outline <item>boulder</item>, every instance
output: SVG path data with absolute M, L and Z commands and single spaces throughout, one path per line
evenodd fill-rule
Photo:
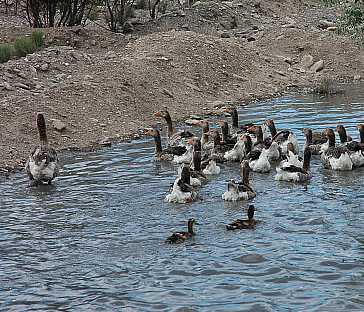
M 52 123 L 53 127 L 56 131 L 61 132 L 65 130 L 66 128 L 66 124 L 60 120 L 56 119 L 52 119 Z
M 310 71 L 314 72 L 318 72 L 322 70 L 324 67 L 324 62 L 323 60 L 319 60 L 310 67 Z

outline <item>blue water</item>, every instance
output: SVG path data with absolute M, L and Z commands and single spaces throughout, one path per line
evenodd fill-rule
M 265 311 L 364 311 L 364 168 L 350 172 L 334 172 L 323 169 L 319 159 L 314 157 L 311 167 L 313 178 L 307 186 L 274 181 L 274 170 L 269 174 L 253 173 L 251 179 L 258 196 L 251 202 L 227 203 L 220 198 L 226 187 L 226 181 L 239 175 L 238 164 L 222 165 L 222 174 L 212 179 L 199 191 L 204 200 L 184 205 L 166 204 L 163 200 L 176 175 L 176 165 L 153 162 L 154 144 L 152 140 L 145 139 L 86 154 L 62 154 L 63 170 L 53 187 L 28 188 L 24 172 L 0 181 L 0 311 L 11 311 Z M 286 97 L 241 107 L 239 112 L 241 121 L 275 119 L 278 128 L 292 128 L 302 144 L 303 138 L 300 129 L 309 126 L 317 130 L 344 122 L 350 135 L 356 138 L 358 134 L 355 125 L 363 122 L 364 94 L 358 88 L 345 95 L 328 98 L 308 96 Z M 245 216 L 247 205 L 252 202 L 257 207 L 256 218 L 262 221 L 255 230 L 228 232 L 224 226 L 228 222 Z M 175 230 L 185 229 L 186 220 L 192 216 L 199 221 L 194 239 L 180 245 L 165 245 L 164 240 Z

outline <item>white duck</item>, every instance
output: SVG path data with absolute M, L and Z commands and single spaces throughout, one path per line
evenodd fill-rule
M 165 201 L 171 203 L 189 203 L 194 201 L 197 197 L 197 193 L 193 188 L 190 183 L 191 183 L 190 178 L 190 170 L 188 166 L 183 166 L 179 177 L 174 181 L 172 189 L 170 193 L 165 197 Z
M 285 166 L 281 167 L 277 167 L 276 170 L 277 172 L 275 176 L 275 180 L 281 181 L 298 182 L 303 182 L 308 181 L 311 177 L 311 175 L 309 171 L 310 166 L 311 152 L 310 150 L 307 146 L 304 151 L 304 154 L 303 167 L 301 167 L 293 165 L 288 165 L 286 162 Z
M 347 147 L 349 155 L 354 167 L 359 167 L 364 166 L 364 157 L 363 146 L 360 145 L 362 144 L 356 141 L 353 141 L 351 137 L 347 136 L 346 130 L 344 126 L 343 125 L 339 125 L 335 128 L 339 134 L 341 143 L 345 146 Z M 360 130 L 361 132 L 360 125 L 357 127 L 360 133 Z
M 220 174 L 221 170 L 221 169 L 216 163 L 214 160 L 210 160 L 208 164 L 204 170 L 202 171 L 204 175 L 216 175 Z
M 335 132 L 331 129 L 325 129 L 325 135 L 327 136 L 329 143 L 329 147 L 326 151 L 321 154 L 321 159 L 323 163 L 325 168 L 340 171 L 351 171 L 353 168 L 353 164 L 351 159 L 349 155 L 349 151 L 347 147 L 342 145 L 343 146 L 335 146 Z
M 29 157 L 26 163 L 25 168 L 27 174 L 29 178 L 32 185 L 37 185 L 45 183 L 51 184 L 52 180 L 58 175 L 59 171 L 59 161 L 57 153 L 55 149 L 49 146 L 47 138 L 46 127 L 45 119 L 43 113 L 38 113 L 36 119 L 37 127 L 40 141 L 40 145 L 34 148 Z
M 249 171 L 250 173 L 249 161 L 245 160 L 241 162 L 240 168 L 240 172 L 242 180 L 238 182 L 231 180 L 228 184 L 228 190 L 222 195 L 222 199 L 226 201 L 231 201 L 246 200 L 254 198 L 257 195 L 251 187 L 249 181 Z
M 303 166 L 303 162 L 298 155 L 294 153 L 294 147 L 292 143 L 288 143 L 287 148 L 288 152 L 285 159 L 281 161 L 279 167 L 288 167 L 292 165 L 298 167 L 302 168 Z

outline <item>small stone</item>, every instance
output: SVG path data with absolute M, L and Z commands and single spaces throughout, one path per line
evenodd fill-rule
M 361 76 L 359 75 L 354 75 L 353 79 L 356 81 L 357 81 L 361 80 Z
M 293 62 L 291 58 L 287 57 L 285 59 L 284 57 L 284 62 L 285 62 L 291 65 Z
M 190 28 L 188 24 L 184 24 L 180 27 L 183 29 L 188 31 L 189 29 L 190 31 Z
M 27 78 L 26 74 L 22 72 L 18 72 L 17 75 L 21 78 L 26 79 Z
M 3 84 L 4 88 L 9 91 L 13 90 L 14 89 L 8 82 L 4 81 Z
M 229 33 L 228 32 L 225 32 L 221 33 L 220 37 L 223 38 L 230 38 L 231 37 Z
M 259 30 L 259 27 L 255 25 L 251 28 L 254 30 Z
M 92 46 L 96 46 L 97 43 L 96 40 L 92 39 L 90 42 L 90 43 Z
M 54 129 L 59 132 L 61 132 L 65 130 L 66 128 L 66 124 L 60 120 L 56 119 L 52 119 L 53 124 L 52 124 Z
M 251 36 L 247 38 L 247 41 L 250 42 L 254 41 L 257 39 L 255 37 Z
M 322 70 L 324 67 L 324 62 L 325 61 L 321 60 L 315 63 L 310 67 L 310 71 L 314 72 L 318 72 Z
M 336 31 L 337 29 L 337 27 L 336 26 L 333 26 L 329 27 L 325 30 L 330 31 Z
M 174 98 L 173 94 L 168 90 L 166 89 L 164 89 L 162 90 L 164 94 L 165 94 L 171 98 Z
M 111 139 L 107 137 L 103 139 L 99 142 L 100 145 L 106 147 L 110 147 L 112 145 L 111 140 Z
M 300 64 L 303 69 L 307 69 L 311 67 L 313 64 L 313 58 L 312 56 L 307 54 L 308 55 L 304 55 L 301 61 L 301 64 Z
M 318 27 L 322 29 L 328 29 L 326 28 L 331 27 L 335 26 L 335 23 L 332 22 L 327 20 L 320 20 L 319 23 Z
M 49 70 L 49 64 L 47 63 L 45 63 L 41 65 L 40 68 L 43 72 L 44 70 L 44 72 Z
M 105 55 L 105 58 L 108 59 L 116 58 L 117 56 L 117 54 L 116 53 L 112 51 L 108 51 Z
M 127 22 L 124 23 L 123 28 L 123 33 L 132 33 L 134 30 L 134 26 L 131 24 L 133 23 L 131 23 L 127 21 Z
M 29 90 L 30 90 L 30 87 L 28 85 L 21 83 L 18 82 L 14 84 L 14 86 L 22 89 Z

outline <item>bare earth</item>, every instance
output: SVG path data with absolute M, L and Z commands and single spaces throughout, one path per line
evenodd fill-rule
M 326 76 L 338 82 L 350 82 L 362 80 L 364 70 L 364 51 L 349 38 L 338 35 L 334 32 L 320 27 L 320 20 L 336 21 L 340 11 L 333 8 L 322 7 L 318 1 L 301 1 L 306 4 L 294 4 L 300 1 L 257 1 L 241 0 L 232 2 L 203 2 L 180 14 L 167 15 L 154 22 L 139 23 L 132 34 L 113 34 L 91 25 L 83 29 L 46 30 L 46 47 L 32 55 L 0 65 L 0 171 L 7 174 L 22 165 L 37 140 L 35 121 L 36 112 L 45 112 L 48 123 L 48 133 L 51 144 L 58 150 L 99 148 L 102 141 L 114 141 L 134 137 L 138 130 L 156 122 L 153 112 L 167 106 L 175 120 L 180 120 L 192 114 L 206 114 L 219 105 L 230 103 L 238 104 L 249 103 L 257 99 L 274 97 L 284 93 L 314 87 Z M 0 41 L 7 41 L 17 36 L 30 33 L 30 29 L 18 19 L 0 14 Z M 317 72 L 301 63 L 306 55 L 311 55 L 314 63 L 323 59 L 323 69 Z M 55 131 L 53 118 L 66 124 L 66 130 Z M 238 26 L 233 28 L 231 22 L 234 15 Z

